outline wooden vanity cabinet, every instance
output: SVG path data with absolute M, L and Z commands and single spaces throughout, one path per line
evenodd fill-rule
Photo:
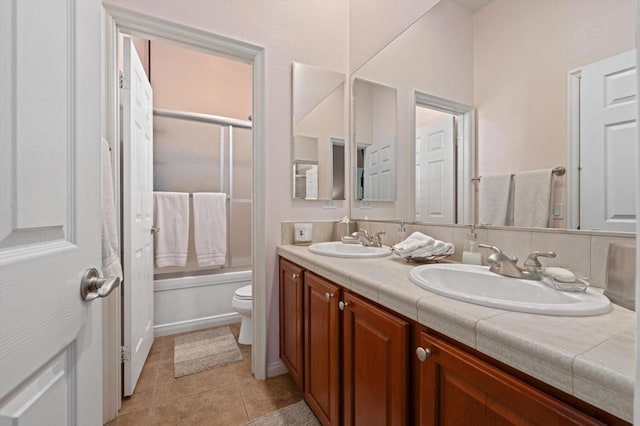
M 603 423 L 529 385 L 501 370 L 442 340 L 420 330 L 414 335 L 414 409 L 415 425 L 496 425 L 501 424 L 578 425 L 599 425 Z M 425 351 L 421 354 L 424 360 L 419 359 L 417 355 L 418 347 Z
M 342 359 L 341 354 L 341 317 L 338 304 L 342 297 L 342 288 L 321 277 L 309 272 L 305 272 L 304 309 L 305 341 L 305 399 L 307 403 L 323 425 L 340 425 L 340 407 L 341 389 L 340 376 Z
M 280 257 L 279 264 L 279 299 L 280 357 L 300 389 L 304 389 L 304 340 L 303 303 L 304 285 L 302 268 Z
M 343 296 L 343 412 L 344 425 L 408 425 L 408 398 L 409 362 L 408 358 L 409 332 L 409 323 L 363 299 L 346 291 Z

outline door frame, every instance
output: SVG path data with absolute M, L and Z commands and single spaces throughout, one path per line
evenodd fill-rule
M 103 133 L 107 140 L 119 140 L 119 96 L 117 87 L 118 73 L 118 61 L 117 52 L 119 31 L 143 36 L 148 39 L 162 39 L 193 49 L 247 63 L 252 65 L 253 95 L 253 186 L 252 221 L 252 258 L 253 314 L 254 332 L 252 352 L 252 371 L 257 380 L 265 380 L 267 371 L 266 367 L 267 331 L 268 318 L 266 286 L 254 284 L 267 282 L 266 261 L 258 261 L 266 258 L 265 205 L 266 147 L 264 143 L 255 143 L 266 139 L 266 66 L 265 51 L 263 47 L 244 42 L 110 4 L 104 4 L 103 41 L 104 76 L 103 80 L 104 124 Z M 114 144 L 113 156 L 117 159 L 120 155 L 118 144 Z M 119 188 L 119 178 L 116 179 L 116 188 Z M 117 374 L 121 374 L 118 366 Z
M 566 217 L 568 229 L 580 229 L 580 82 L 582 74 L 582 68 L 570 70 L 567 74 L 567 165 L 566 169 L 567 181 L 567 200 Z
M 463 117 L 458 125 L 457 140 L 453 141 L 456 145 L 456 223 L 461 224 L 471 224 L 476 223 L 476 189 L 473 179 L 476 175 L 475 152 L 475 107 L 425 93 L 418 90 L 412 90 L 410 98 L 411 106 L 411 121 L 410 136 L 413 149 L 411 150 L 410 157 L 412 166 L 410 172 L 411 182 L 415 182 L 416 174 L 415 170 L 416 154 L 415 150 L 416 130 L 416 105 Z M 410 206 L 412 214 L 415 214 L 415 194 L 410 197 Z M 415 186 L 411 188 L 415 192 Z

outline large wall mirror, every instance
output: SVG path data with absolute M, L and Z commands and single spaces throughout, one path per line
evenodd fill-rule
M 356 168 L 354 192 L 357 200 L 372 201 L 392 201 L 396 199 L 396 163 L 395 159 L 396 147 L 396 89 L 365 80 L 356 78 L 353 82 L 354 132 L 354 138 L 356 151 L 355 158 Z
M 345 200 L 345 116 L 344 112 L 345 96 L 345 75 L 337 72 L 299 63 L 293 63 L 292 70 L 293 116 L 292 178 L 293 198 L 309 200 Z
M 476 201 L 464 207 L 477 193 L 478 181 L 471 178 L 513 174 L 542 169 L 566 168 L 567 173 L 552 176 L 553 201 L 549 204 L 552 215 L 547 223 L 549 227 L 633 231 L 635 218 L 635 167 L 633 163 L 636 137 L 635 110 L 636 95 L 635 58 L 635 13 L 635 0 L 491 0 L 484 2 L 442 0 L 356 72 L 355 77 L 380 83 L 398 90 L 397 178 L 395 207 L 360 211 L 357 204 L 352 210 L 353 217 L 422 220 L 425 182 L 420 180 L 418 138 L 426 133 L 420 128 L 431 122 L 420 109 L 429 106 L 415 101 L 423 94 L 474 108 L 471 141 L 466 154 L 475 150 L 472 160 L 467 162 L 458 150 L 451 162 L 455 164 L 455 173 L 447 173 L 456 181 L 442 188 L 456 188 L 455 213 L 451 222 L 468 223 L 477 220 Z M 616 108 L 614 121 L 605 122 L 587 115 L 595 105 Z M 456 118 L 442 116 L 443 123 L 454 130 L 454 143 L 461 144 Z M 599 141 L 586 140 L 585 135 L 599 135 Z M 599 223 L 587 223 L 591 215 L 601 219 Z M 593 89 L 583 90 L 594 80 Z M 588 198 L 594 194 L 600 198 L 596 201 Z M 460 191 L 468 191 L 468 196 L 461 197 Z M 580 129 L 580 123 L 593 126 Z

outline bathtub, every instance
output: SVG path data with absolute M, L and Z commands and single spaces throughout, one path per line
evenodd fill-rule
M 236 289 L 252 283 L 252 271 L 247 269 L 242 271 L 229 271 L 205 275 L 187 276 L 175 278 L 161 278 L 154 280 L 155 336 L 160 336 L 191 331 L 239 322 L 241 317 L 232 307 L 232 298 Z

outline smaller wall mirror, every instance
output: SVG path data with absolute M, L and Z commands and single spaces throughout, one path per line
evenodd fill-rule
M 318 200 L 345 200 L 345 116 L 344 112 L 345 96 L 345 74 L 300 63 L 292 63 L 292 82 L 293 104 L 292 112 L 293 134 L 292 161 L 293 199 Z
M 394 201 L 396 197 L 396 166 L 397 96 L 396 89 L 361 79 L 357 78 L 353 82 L 354 102 L 354 130 L 356 151 L 355 155 L 356 171 L 354 192 L 357 200 L 370 201 Z

